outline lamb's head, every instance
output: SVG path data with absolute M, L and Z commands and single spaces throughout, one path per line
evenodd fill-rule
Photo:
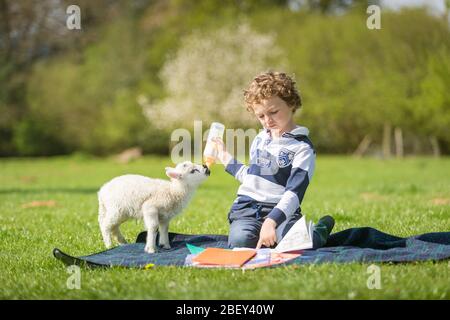
M 175 179 L 186 184 L 190 186 L 198 186 L 202 182 L 210 175 L 210 171 L 207 166 L 203 165 L 194 164 L 188 160 L 184 162 L 180 163 L 174 168 L 166 167 L 166 175 L 172 179 Z

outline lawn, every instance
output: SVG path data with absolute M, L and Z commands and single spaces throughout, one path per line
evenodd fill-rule
M 135 173 L 164 178 L 164 167 L 170 165 L 170 158 L 146 157 L 129 164 L 117 164 L 113 160 L 74 156 L 36 159 L 0 159 L 0 299 L 259 299 L 450 299 L 450 261 L 403 264 L 380 264 L 382 289 L 367 289 L 368 264 L 332 264 L 282 267 L 273 269 L 248 271 L 230 270 L 214 270 L 168 267 L 158 267 L 148 270 L 126 269 L 119 268 L 96 270 L 81 269 L 81 290 L 67 289 L 66 281 L 70 275 L 62 263 L 52 257 L 52 248 L 57 247 L 73 255 L 83 255 L 104 249 L 97 222 L 97 203 L 96 192 L 103 183 L 115 176 L 126 173 Z M 401 160 L 354 159 L 347 157 L 319 156 L 316 173 L 303 202 L 302 208 L 307 217 L 316 221 L 321 215 L 330 214 L 336 218 L 335 231 L 358 226 L 370 226 L 395 235 L 403 236 L 450 230 L 450 159 L 412 158 Z M 170 231 L 184 233 L 213 233 L 226 234 L 228 230 L 227 215 L 239 183 L 216 164 L 212 169 L 212 175 L 200 188 L 184 213 L 171 222 Z M 129 221 L 121 227 L 125 237 L 131 242 L 143 228 L 142 223 Z M 48 206 L 37 207 L 27 206 L 34 201 L 51 201 Z

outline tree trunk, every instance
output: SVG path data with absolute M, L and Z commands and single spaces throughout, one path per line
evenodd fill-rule
M 396 157 L 399 158 L 403 158 L 404 154 L 404 150 L 403 139 L 402 129 L 397 127 L 394 132 L 395 142 Z
M 384 125 L 383 134 L 383 140 L 382 144 L 383 156 L 386 160 L 387 159 L 391 157 L 391 133 L 392 129 L 390 124 L 389 123 L 385 123 Z
M 353 156 L 358 157 L 360 157 L 364 155 L 370 145 L 372 140 L 371 141 L 370 135 L 365 135 L 363 139 L 360 143 L 355 151 L 354 150 Z
M 434 136 L 430 136 L 429 139 L 431 143 L 432 148 L 434 157 L 440 157 L 441 153 L 439 143 L 436 137 Z

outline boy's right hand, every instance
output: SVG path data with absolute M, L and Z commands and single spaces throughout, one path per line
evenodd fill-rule
M 256 248 L 257 250 L 261 248 L 263 245 L 268 248 L 273 247 L 276 243 L 277 238 L 276 237 L 276 230 L 277 224 L 274 220 L 270 218 L 266 218 L 263 224 L 262 225 L 258 242 Z
M 212 141 L 215 142 L 217 149 L 218 153 L 217 156 L 220 162 L 226 166 L 233 158 L 233 156 L 229 153 L 227 151 L 224 143 L 222 139 L 215 137 L 217 138 L 213 138 Z

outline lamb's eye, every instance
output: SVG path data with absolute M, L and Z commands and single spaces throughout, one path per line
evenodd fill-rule
M 198 169 L 193 169 L 193 171 L 192 169 L 190 173 L 192 174 L 196 172 L 200 172 L 199 171 Z

